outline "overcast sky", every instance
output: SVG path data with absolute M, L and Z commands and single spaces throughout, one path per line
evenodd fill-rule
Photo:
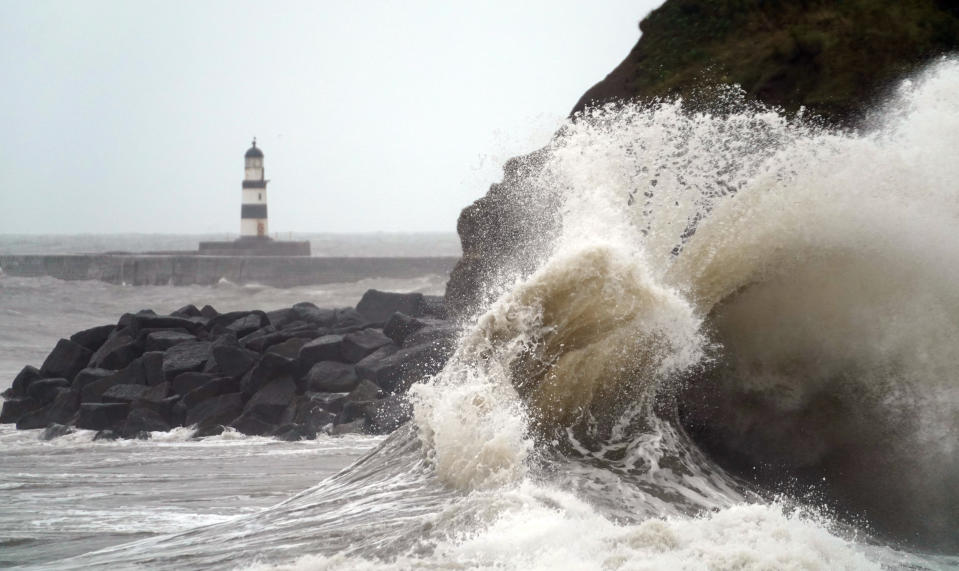
M 271 232 L 454 231 L 457 213 L 499 179 L 504 159 L 543 146 L 582 93 L 614 68 L 639 38 L 638 21 L 660 2 L 653 0 L 558 1 L 283 1 L 75 1 L 0 0 L 0 188 L 0 233 L 238 233 L 243 155 L 254 135 L 265 154 Z

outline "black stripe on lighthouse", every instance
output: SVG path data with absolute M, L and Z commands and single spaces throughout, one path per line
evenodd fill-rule
M 246 219 L 263 219 L 267 218 L 267 204 L 242 204 L 241 209 L 241 218 Z

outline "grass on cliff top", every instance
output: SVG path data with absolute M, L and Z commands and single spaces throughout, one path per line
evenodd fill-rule
M 703 84 L 727 83 L 740 85 L 748 94 L 793 113 L 802 105 L 832 121 L 842 123 L 859 119 L 867 103 L 898 78 L 932 58 L 959 49 L 959 3 L 946 0 L 668 0 L 641 22 L 642 37 L 627 59 L 596 89 L 598 98 L 645 97 L 678 94 L 689 96 Z

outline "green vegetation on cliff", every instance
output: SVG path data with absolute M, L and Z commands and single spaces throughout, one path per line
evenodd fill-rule
M 738 84 L 751 96 L 794 113 L 801 105 L 835 123 L 854 123 L 889 85 L 931 59 L 959 48 L 959 3 L 954 0 L 668 0 L 641 22 L 642 37 L 627 57 L 608 77 L 589 90 L 575 106 L 574 113 L 595 102 L 680 94 L 689 97 L 700 87 L 718 84 Z

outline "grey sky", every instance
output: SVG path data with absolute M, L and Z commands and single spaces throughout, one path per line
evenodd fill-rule
M 266 156 L 271 232 L 453 231 L 459 210 L 485 192 L 506 158 L 542 146 L 582 93 L 619 63 L 639 37 L 638 20 L 661 2 L 655 0 L 435 2 L 62 1 L 0 0 L 0 129 L 0 233 L 238 232 L 242 157 L 254 134 Z

